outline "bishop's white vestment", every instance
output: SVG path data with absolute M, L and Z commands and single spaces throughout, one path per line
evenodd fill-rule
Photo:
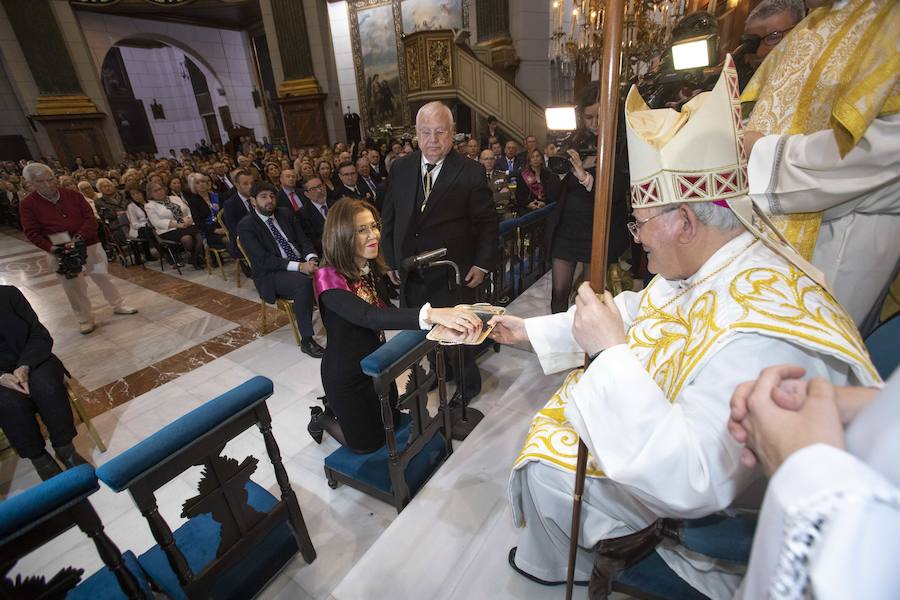
M 794 452 L 776 472 L 769 483 L 758 523 L 747 574 L 737 598 L 801 598 L 805 586 L 818 600 L 843 600 L 849 598 L 900 598 L 900 571 L 897 567 L 897 558 L 900 554 L 900 397 L 900 372 L 895 372 L 879 395 L 857 417 L 846 432 L 847 452 L 821 443 Z
M 801 365 L 812 376 L 823 377 L 836 384 L 879 381 L 851 319 L 826 291 L 747 232 L 726 243 L 690 279 L 669 281 L 657 276 L 642 293 L 624 292 L 614 298 L 626 327 L 627 343 L 607 349 L 584 371 L 574 370 L 548 404 L 536 415 L 510 479 L 509 492 L 516 525 L 523 528 L 516 556 L 516 565 L 543 580 L 565 580 L 578 438 L 582 436 L 591 453 L 584 493 L 576 579 L 588 579 L 591 567 L 589 549 L 601 539 L 621 536 L 644 528 L 658 518 L 698 518 L 728 507 L 756 474 L 740 465 L 740 447 L 726 430 L 731 394 L 738 384 L 757 376 L 764 367 L 786 363 Z M 584 354 L 572 336 L 573 308 L 569 312 L 526 320 L 526 330 L 545 372 L 550 373 L 583 365 Z M 715 599 L 732 595 L 741 575 L 727 573 L 711 561 L 682 549 L 660 547 L 657 551 L 676 572 L 697 589 Z

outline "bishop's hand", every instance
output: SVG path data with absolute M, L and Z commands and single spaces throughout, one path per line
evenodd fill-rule
M 573 335 L 577 343 L 588 355 L 592 356 L 606 349 L 626 342 L 624 323 L 611 294 L 606 290 L 602 296 L 595 293 L 586 281 L 579 287 L 576 299 L 576 309 L 573 322 Z
M 510 315 L 494 315 L 487 324 L 494 327 L 489 336 L 491 339 L 502 344 L 513 344 L 528 341 L 528 336 L 524 321 L 521 317 Z

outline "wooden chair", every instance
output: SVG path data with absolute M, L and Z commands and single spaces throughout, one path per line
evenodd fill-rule
M 127 490 L 144 517 L 157 544 L 138 557 L 138 562 L 158 588 L 172 599 L 243 599 L 255 597 L 299 551 L 309 564 L 317 557 L 272 431 L 271 417 L 265 401 L 273 394 L 273 381 L 263 377 L 254 377 L 241 385 L 205 403 L 106 463 L 96 472 L 100 480 L 117 492 Z M 260 461 L 252 455 L 239 460 L 221 455 L 228 442 L 255 426 L 261 432 L 268 457 L 273 467 L 280 499 L 250 479 Z M 180 515 L 188 520 L 173 532 L 159 511 L 156 496 L 159 489 L 194 466 L 204 466 L 197 495 L 185 500 Z
M 223 237 L 226 249 L 230 244 L 231 235 L 224 221 L 224 204 L 223 207 L 217 214 L 215 219 L 218 226 L 225 231 L 224 237 Z M 250 268 L 249 260 L 246 258 L 246 254 L 241 250 L 242 255 L 235 260 L 235 277 L 238 287 L 241 288 L 241 264 L 242 262 Z M 221 270 L 222 264 L 218 252 L 226 252 L 227 256 L 227 250 L 222 250 L 217 252 L 217 258 Z M 209 260 L 207 256 L 207 265 L 209 265 Z M 225 278 L 224 269 L 223 268 L 222 273 Z
M 95 444 L 101 452 L 105 452 L 107 448 L 100 437 L 93 425 L 91 419 L 87 414 L 80 399 L 72 387 L 70 380 L 71 375 L 66 371 L 64 381 L 70 403 L 83 423 L 84 423 L 90 436 L 93 440 Z
M 391 504 L 400 512 L 452 452 L 452 420 L 447 401 L 443 346 L 427 339 L 425 331 L 402 331 L 360 362 L 363 372 L 373 378 L 376 392 L 379 396 L 386 440 L 385 446 L 369 454 L 358 454 L 345 447 L 341 447 L 326 458 L 324 467 L 329 486 L 336 489 L 339 481 Z M 410 411 L 402 416 L 399 428 L 395 430 L 391 408 L 391 388 L 397 378 L 410 369 L 410 378 L 405 391 L 398 397 L 397 408 Z M 439 407 L 435 416 L 430 417 L 426 407 L 428 389 L 437 380 L 439 395 Z M 432 372 L 426 374 L 422 364 L 430 354 L 436 367 Z
M 668 600 L 672 599 L 701 600 L 707 598 L 680 577 L 664 561 L 654 549 L 664 540 L 682 546 L 694 553 L 738 565 L 747 565 L 756 525 L 756 516 L 746 515 L 729 516 L 717 513 L 704 518 L 680 521 L 669 519 L 660 519 L 641 531 L 625 536 L 601 541 L 594 547 L 594 563 L 588 593 L 589 600 L 605 600 L 614 591 L 649 600 Z
M 275 303 L 276 307 L 284 312 L 288 318 L 296 344 L 300 346 L 301 342 L 301 338 L 297 324 L 295 314 L 293 308 L 293 300 L 287 298 L 277 297 Z M 267 302 L 260 296 L 261 306 L 261 317 L 262 335 L 267 334 Z M 240 252 L 243 257 L 241 260 L 245 260 L 252 272 L 252 265 L 248 256 L 239 238 L 236 238 L 236 243 Z
M 0 572 L 4 578 L 0 582 L 0 597 L 81 600 L 126 598 L 150 600 L 154 597 L 148 584 L 146 576 L 132 552 L 127 551 L 123 554 L 106 534 L 101 520 L 88 499 L 99 487 L 94 469 L 86 463 L 65 471 L 60 474 L 0 503 Z M 10 579 L 8 573 L 20 559 L 39 548 L 52 543 L 54 539 L 76 526 L 92 540 L 105 566 L 82 581 L 83 570 L 67 567 L 50 577 L 44 576 Z
M 227 276 L 223 266 L 224 262 L 224 259 L 228 257 L 228 251 L 224 248 L 214 248 L 209 245 L 208 240 L 204 239 L 203 241 L 204 247 L 205 260 L 208 274 L 212 275 L 212 263 L 211 258 L 215 257 L 216 263 L 223 280 L 227 282 Z M 240 272 L 239 265 L 235 265 L 238 267 L 236 270 L 238 274 Z

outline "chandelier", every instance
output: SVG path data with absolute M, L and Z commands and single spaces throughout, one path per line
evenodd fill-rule
M 574 75 L 574 70 L 589 70 L 599 61 L 602 44 L 602 31 L 606 5 L 605 0 L 552 0 L 551 21 L 550 58 L 566 74 Z M 685 12 L 687 0 L 625 0 L 623 43 L 623 81 L 638 76 L 648 69 L 653 59 L 663 53 L 670 39 L 672 27 Z

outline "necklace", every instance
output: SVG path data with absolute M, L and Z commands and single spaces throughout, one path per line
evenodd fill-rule
M 708 281 L 723 271 L 734 262 L 755 244 L 759 241 L 754 238 L 750 243 L 719 267 L 704 277 L 690 284 L 662 305 L 658 307 L 648 306 L 649 314 L 637 317 L 632 323 L 632 327 L 636 324 L 642 321 L 663 313 L 663 311 L 690 291 L 696 287 Z

